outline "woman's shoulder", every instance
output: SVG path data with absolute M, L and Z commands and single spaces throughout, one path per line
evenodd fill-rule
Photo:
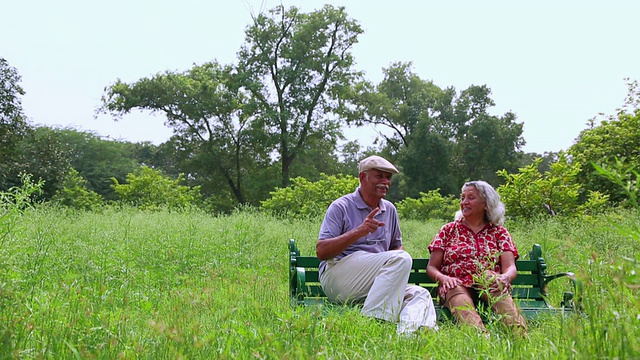
M 440 231 L 449 232 L 455 230 L 459 225 L 460 227 L 460 220 L 453 220 L 455 221 L 448 222 L 441 226 Z
M 508 234 L 509 232 L 505 226 L 501 225 L 491 224 L 490 229 L 495 232 L 502 233 L 506 233 Z

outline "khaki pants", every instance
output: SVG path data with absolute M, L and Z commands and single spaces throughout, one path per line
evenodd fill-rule
M 436 313 L 430 293 L 422 287 L 408 284 L 408 279 L 412 264 L 412 257 L 405 250 L 393 250 L 380 253 L 371 253 L 360 251 L 338 260 L 329 260 L 320 280 L 323 289 L 328 298 L 332 301 L 340 303 L 355 302 L 364 302 L 361 311 L 363 315 L 397 323 L 397 334 L 408 334 L 422 327 L 436 328 Z
M 491 308 L 496 314 L 500 314 L 504 324 L 508 326 L 517 328 L 519 332 L 523 334 L 527 332 L 527 326 L 524 317 L 520 314 L 514 301 L 510 294 L 489 294 L 485 291 L 480 291 L 462 286 L 457 286 L 446 293 L 444 304 L 451 312 L 458 323 L 472 325 L 484 330 L 485 328 L 483 322 L 474 305 L 474 298 L 478 298 L 488 304 L 491 304 Z

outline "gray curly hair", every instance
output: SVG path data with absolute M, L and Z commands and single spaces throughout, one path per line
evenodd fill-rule
M 462 186 L 461 191 L 463 191 L 465 187 L 472 186 L 476 188 L 486 203 L 487 209 L 485 212 L 485 218 L 490 224 L 501 226 L 504 224 L 505 216 L 505 205 L 500 201 L 500 196 L 490 184 L 484 181 L 471 181 L 467 182 Z M 454 216 L 456 220 L 462 218 L 462 213 L 459 209 Z

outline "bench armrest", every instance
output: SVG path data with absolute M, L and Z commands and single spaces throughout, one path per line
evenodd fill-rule
M 546 291 L 548 283 L 559 278 L 566 277 L 569 279 L 572 284 L 573 288 L 573 292 L 565 292 L 563 295 L 563 299 L 561 305 L 564 309 L 569 310 L 581 310 L 582 294 L 582 287 L 581 283 L 577 278 L 573 272 L 564 272 L 560 273 L 551 275 L 543 275 L 543 281 L 542 292 L 546 295 L 547 291 Z
M 290 298 L 291 306 L 294 307 L 297 305 L 303 304 L 305 295 L 304 291 L 306 282 L 306 276 L 305 269 L 301 267 L 296 267 L 290 269 Z
M 297 283 L 296 294 L 299 299 L 304 297 L 304 293 L 303 289 L 305 289 L 306 281 L 306 273 L 304 268 L 298 267 L 296 270 Z

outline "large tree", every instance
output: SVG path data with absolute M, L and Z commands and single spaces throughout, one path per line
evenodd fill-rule
M 117 196 L 111 186 L 113 182 L 112 178 L 121 182 L 125 181 L 127 175 L 137 169 L 140 164 L 134 153 L 135 144 L 123 141 L 105 139 L 94 133 L 85 131 L 80 131 L 69 128 L 52 130 L 55 136 L 59 140 L 63 147 L 69 163 L 86 182 L 88 190 L 95 192 L 108 200 L 115 200 Z
M 21 184 L 21 173 L 31 174 L 35 180 L 44 180 L 42 199 L 49 199 L 62 186 L 62 182 L 69 168 L 69 162 L 60 140 L 52 129 L 45 127 L 37 128 L 30 125 L 22 110 L 21 97 L 26 94 L 20 85 L 20 77 L 17 70 L 9 65 L 5 58 L 0 58 L 0 190 L 4 190 Z
M 0 190 L 4 190 L 12 186 L 19 185 L 20 181 L 18 175 L 20 164 L 18 157 L 18 150 L 17 145 L 26 135 L 29 130 L 29 127 L 23 113 L 21 102 L 21 98 L 25 93 L 23 89 L 20 85 L 20 76 L 15 68 L 9 65 L 8 61 L 0 56 Z
M 356 106 L 347 111 L 347 118 L 349 123 L 360 126 L 366 123 L 379 127 L 385 127 L 391 130 L 390 134 L 383 131 L 378 132 L 392 153 L 396 153 L 404 147 L 410 147 L 412 134 L 421 126 L 423 131 L 435 132 L 447 138 L 451 138 L 455 134 L 457 127 L 452 117 L 443 116 L 451 112 L 450 107 L 455 91 L 450 88 L 444 90 L 435 85 L 430 81 L 425 81 L 412 71 L 412 62 L 403 63 L 398 61 L 383 69 L 384 78 L 377 86 L 366 80 L 355 85 L 350 95 L 352 101 Z
M 243 190 L 244 177 L 256 167 L 256 163 L 268 163 L 270 149 L 259 127 L 252 126 L 253 109 L 238 81 L 239 77 L 231 65 L 223 66 L 214 61 L 194 67 L 187 71 L 178 73 L 169 71 L 128 84 L 119 80 L 107 88 L 104 96 L 101 111 L 121 116 L 135 108 L 163 113 L 166 117 L 166 123 L 189 149 L 194 152 L 188 156 L 197 157 L 204 166 L 191 173 L 190 176 L 216 179 L 226 184 L 238 202 L 242 203 L 249 202 Z
M 398 163 L 402 168 L 404 180 L 401 184 L 402 192 L 400 199 L 407 197 L 419 197 L 421 192 L 438 189 L 443 194 L 453 194 L 458 192 L 459 188 L 451 168 L 452 161 L 455 149 L 455 143 L 441 134 L 431 131 L 425 126 L 418 126 L 412 134 L 411 138 L 414 145 L 404 147 L 398 155 Z
M 20 96 L 24 96 L 25 92 L 20 85 L 21 78 L 16 69 L 10 65 L 6 59 L 0 57 L 0 124 L 9 124 L 24 121 L 23 109 L 22 108 Z
M 521 160 L 521 147 L 525 144 L 522 135 L 522 124 L 517 123 L 515 115 L 510 112 L 498 117 L 488 112 L 494 104 L 488 87 L 472 85 L 458 94 L 453 87 L 443 89 L 413 73 L 411 63 L 395 63 L 383 70 L 384 78 L 377 86 L 365 81 L 355 86 L 350 96 L 357 106 L 347 113 L 349 121 L 359 125 L 366 123 L 391 128 L 391 135 L 380 132 L 386 141 L 385 150 L 402 167 L 405 178 L 401 185 L 404 196 L 414 196 L 420 192 L 438 189 L 445 195 L 458 192 L 459 187 L 466 179 L 482 179 L 495 183 L 499 181 L 495 171 L 503 169 L 516 170 Z
M 292 166 L 312 138 L 324 138 L 323 144 L 332 143 L 340 136 L 341 123 L 338 114 L 342 104 L 339 96 L 362 74 L 353 70 L 354 60 L 350 52 L 362 30 L 356 21 L 348 17 L 343 7 L 337 8 L 327 5 L 321 9 L 310 13 L 303 13 L 293 6 L 287 10 L 281 5 L 266 13 L 256 16 L 253 23 L 246 31 L 246 42 L 239 52 L 239 73 L 245 76 L 246 85 L 261 115 L 256 119 L 268 135 L 269 144 L 276 147 L 281 169 L 281 185 L 286 187 L 291 176 Z M 329 153 L 334 149 L 326 149 Z
M 622 108 L 618 110 L 617 114 L 608 116 L 597 125 L 595 119 L 590 120 L 590 126 L 580 133 L 575 143 L 568 151 L 572 158 L 574 163 L 579 164 L 581 169 L 578 175 L 578 179 L 583 185 L 584 189 L 601 192 L 610 196 L 611 201 L 618 202 L 625 200 L 627 196 L 616 184 L 598 174 L 592 163 L 608 168 L 622 171 L 632 169 L 640 172 L 640 88 L 637 81 L 628 81 L 628 93 Z M 627 181 L 635 181 L 632 176 Z M 630 176 L 631 172 L 625 175 Z
M 32 174 L 34 179 L 39 180 L 44 180 L 42 196 L 42 200 L 48 200 L 52 198 L 58 190 L 62 189 L 64 180 L 70 168 L 70 160 L 63 140 L 53 128 L 43 127 L 30 128 L 30 129 L 18 145 L 18 155 L 19 163 L 17 167 L 22 172 Z
M 502 181 L 497 174 L 498 170 L 516 171 L 522 162 L 522 153 L 521 149 L 524 144 L 522 136 L 522 123 L 516 123 L 514 114 L 509 112 L 502 116 L 483 115 L 465 126 L 463 130 L 458 135 L 457 156 L 454 160 L 456 164 L 457 174 L 457 179 L 459 183 L 468 179 L 482 179 L 498 186 Z

